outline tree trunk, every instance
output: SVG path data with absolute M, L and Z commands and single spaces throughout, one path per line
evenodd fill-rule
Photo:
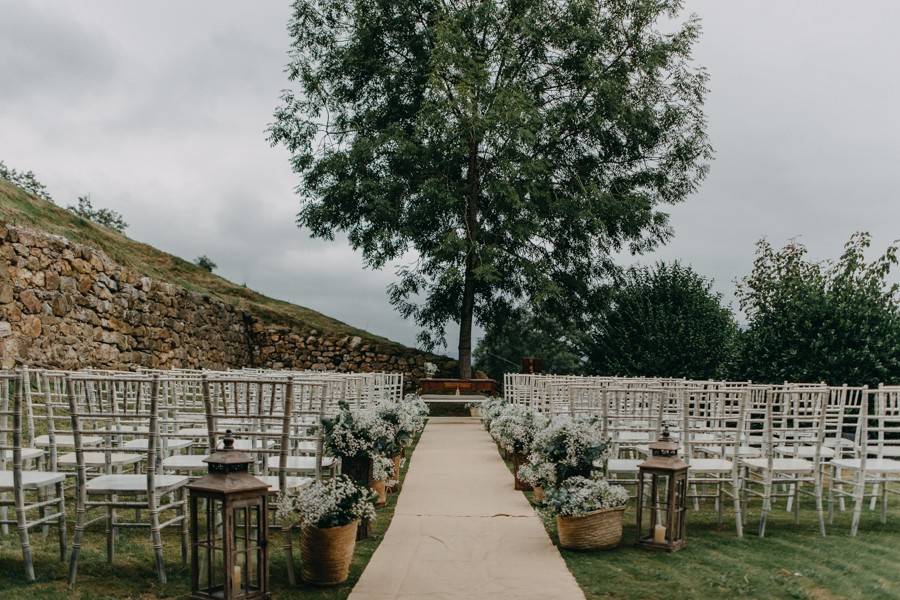
M 478 217 L 480 189 L 480 178 L 478 160 L 478 143 L 474 140 L 469 143 L 469 156 L 468 173 L 469 193 L 465 210 L 464 219 L 466 227 L 467 247 L 465 262 L 464 285 L 460 323 L 459 343 L 458 347 L 459 359 L 459 378 L 468 379 L 472 377 L 471 357 L 472 353 L 472 335 L 473 315 L 475 300 L 475 287 L 474 272 L 477 262 L 477 254 L 476 249 L 478 229 Z

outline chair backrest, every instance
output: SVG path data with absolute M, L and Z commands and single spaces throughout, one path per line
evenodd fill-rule
M 124 444 L 137 440 L 145 440 L 145 471 L 148 495 L 156 492 L 155 481 L 162 457 L 160 437 L 159 407 L 160 403 L 160 375 L 125 374 L 66 374 L 66 385 L 75 451 L 79 485 L 86 483 L 88 466 L 85 457 L 86 451 L 103 453 L 106 467 L 103 472 L 111 473 L 113 453 L 122 452 Z M 89 445 L 84 442 L 88 436 L 100 441 Z

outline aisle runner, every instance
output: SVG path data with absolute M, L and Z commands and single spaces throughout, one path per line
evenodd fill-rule
M 416 449 L 400 495 L 393 520 L 384 538 L 351 594 L 350 600 L 423 599 L 497 599 L 584 600 L 584 596 L 545 531 L 539 519 L 523 495 L 513 489 L 512 476 L 500 458 L 491 438 L 474 419 L 471 423 L 441 423 L 433 419 L 428 425 Z

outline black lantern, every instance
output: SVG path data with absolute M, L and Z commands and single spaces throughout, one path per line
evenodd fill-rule
M 639 471 L 637 493 L 636 513 L 637 523 L 637 546 L 674 552 L 685 546 L 686 540 L 686 525 L 688 466 L 678 455 L 678 444 L 671 440 L 667 425 L 659 440 L 649 445 L 652 456 L 638 466 Z
M 234 450 L 234 440 L 229 429 L 223 439 L 224 448 L 203 460 L 208 464 L 208 474 L 187 486 L 190 491 L 190 516 L 192 552 L 191 561 L 191 598 L 224 600 L 239 599 L 245 600 L 269 598 L 268 583 L 268 506 L 269 486 L 249 473 L 250 455 Z

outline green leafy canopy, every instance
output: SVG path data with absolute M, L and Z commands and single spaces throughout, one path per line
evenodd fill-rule
M 301 178 L 298 224 L 329 240 L 342 231 L 371 268 L 403 260 L 388 294 L 396 308 L 423 328 L 420 341 L 427 346 L 445 343 L 447 322 L 460 322 L 460 371 L 468 369 L 472 320 L 487 324 L 520 303 L 540 304 L 546 311 L 570 312 L 592 285 L 616 269 L 610 254 L 623 250 L 641 253 L 668 239 L 671 233 L 663 206 L 681 201 L 703 180 L 711 153 L 702 109 L 708 75 L 691 63 L 691 49 L 700 32 L 698 18 L 679 19 L 681 0 L 552 1 L 548 0 L 297 0 L 289 26 L 292 41 L 286 74 L 293 85 L 284 91 L 269 130 L 270 140 L 289 149 L 293 168 Z

